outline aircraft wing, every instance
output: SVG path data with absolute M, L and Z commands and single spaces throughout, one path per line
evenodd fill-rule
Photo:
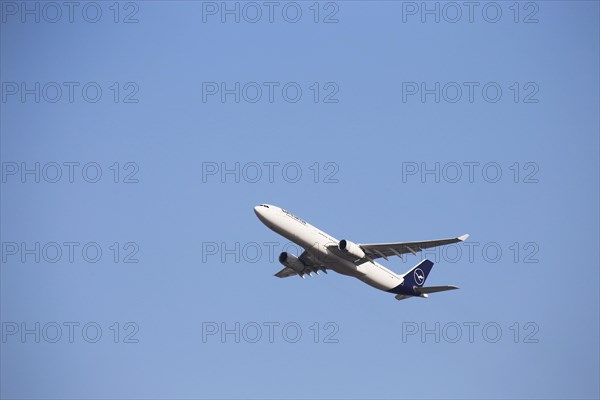
M 312 276 L 312 273 L 318 273 L 320 271 L 327 273 L 326 268 L 322 265 L 318 263 L 315 263 L 310 255 L 306 250 L 298 258 L 306 266 L 303 270 L 299 272 L 289 267 L 285 267 L 280 271 L 273 275 L 280 278 L 284 278 L 296 275 L 298 275 L 304 279 L 304 275 Z
M 295 275 L 297 275 L 296 270 L 295 272 L 292 268 L 286 267 L 277 273 L 273 275 L 280 278 L 284 278 L 289 277 Z
M 387 260 L 387 257 L 394 256 L 398 256 L 400 257 L 404 254 L 410 253 L 414 255 L 421 250 L 465 241 L 470 236 L 466 234 L 456 238 L 443 239 L 417 242 L 382 243 L 380 244 L 359 244 L 359 245 L 368 257 L 365 258 L 372 259 L 383 258 Z

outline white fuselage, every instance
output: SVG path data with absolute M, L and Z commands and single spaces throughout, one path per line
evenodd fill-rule
M 403 282 L 403 278 L 375 261 L 369 261 L 357 264 L 337 254 L 330 246 L 338 246 L 338 240 L 285 210 L 272 205 L 262 205 L 254 208 L 257 217 L 268 227 L 279 234 L 302 247 L 314 258 L 327 268 L 344 275 L 352 276 L 378 289 L 386 291 L 396 287 Z

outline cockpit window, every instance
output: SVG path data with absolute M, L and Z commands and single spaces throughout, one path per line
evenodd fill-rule
M 260 206 L 267 208 L 269 208 L 269 206 L 264 204 L 260 204 Z

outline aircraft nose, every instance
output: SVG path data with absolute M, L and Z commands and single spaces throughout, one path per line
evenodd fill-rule
M 267 223 L 269 219 L 268 216 L 268 212 L 266 206 L 262 205 L 257 205 L 259 206 L 254 207 L 254 211 L 259 220 L 261 220 L 263 223 Z

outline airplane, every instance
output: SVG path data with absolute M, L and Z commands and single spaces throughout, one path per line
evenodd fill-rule
M 404 274 L 398 275 L 374 260 L 382 258 L 388 261 L 388 257 L 399 256 L 410 253 L 415 255 L 421 250 L 465 241 L 470 236 L 467 234 L 454 238 L 416 242 L 368 244 L 357 244 L 346 239 L 338 240 L 306 222 L 285 209 L 269 204 L 261 204 L 253 208 L 256 216 L 270 229 L 302 247 L 304 251 L 299 257 L 284 251 L 279 256 L 279 262 L 285 267 L 274 276 L 284 278 L 297 275 L 304 279 L 305 275 L 312 276 L 321 272 L 327 273 L 328 268 L 340 274 L 354 277 L 375 288 L 394 294 L 397 301 L 415 297 L 427 298 L 432 293 L 458 289 L 456 286 L 423 286 L 434 264 L 426 258 Z

